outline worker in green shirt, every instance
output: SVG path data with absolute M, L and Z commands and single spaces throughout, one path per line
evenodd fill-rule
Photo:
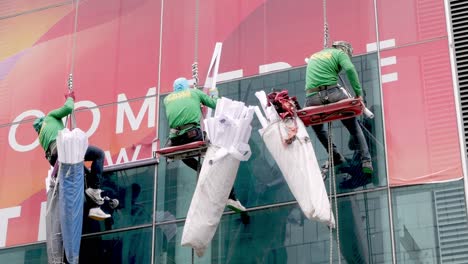
M 51 166 L 55 166 L 58 156 L 56 144 L 56 139 L 59 131 L 64 129 L 63 118 L 71 114 L 74 108 L 74 92 L 72 91 L 65 95 L 67 100 L 63 106 L 50 112 L 44 117 L 37 118 L 32 125 L 38 134 L 40 144 L 45 151 L 45 155 Z M 103 220 L 112 216 L 103 212 L 99 206 L 104 203 L 104 199 L 101 197 L 100 180 L 103 170 L 104 156 L 104 152 L 100 149 L 94 146 L 89 145 L 84 157 L 84 161 L 92 161 L 91 172 L 86 175 L 86 180 L 88 187 L 85 192 L 98 206 L 90 209 L 88 216 L 93 219 L 99 220 Z
M 200 124 L 202 113 L 201 107 L 202 105 L 215 109 L 218 97 L 218 92 L 216 88 L 210 89 L 210 96 L 197 89 L 190 89 L 187 79 L 182 77 L 175 80 L 173 85 L 174 91 L 164 98 L 164 104 L 167 118 L 170 130 L 169 139 L 164 147 L 174 146 L 178 146 L 198 141 L 203 141 L 204 136 Z M 247 210 L 236 198 L 233 187 L 229 196 L 227 207 L 238 212 Z M 196 171 L 199 169 L 199 162 L 194 158 L 188 158 L 182 160 L 186 165 Z
M 312 55 L 309 59 L 306 72 L 306 84 L 305 88 L 306 96 L 306 107 L 334 103 L 348 98 L 348 96 L 341 88 L 338 84 L 339 72 L 344 69 L 355 94 L 355 98 L 362 98 L 362 89 L 354 66 L 351 61 L 352 53 L 353 50 L 351 44 L 345 41 L 335 41 L 331 48 L 327 48 Z M 350 118 L 341 120 L 351 135 L 352 139 L 359 148 L 360 157 L 362 162 L 362 169 L 364 173 L 369 174 L 373 173 L 373 168 L 371 158 L 366 140 L 356 118 Z M 328 150 L 328 134 L 323 124 L 313 126 L 313 129 L 323 146 Z M 336 146 L 333 143 L 333 157 L 336 165 L 343 163 L 345 159 L 337 150 Z

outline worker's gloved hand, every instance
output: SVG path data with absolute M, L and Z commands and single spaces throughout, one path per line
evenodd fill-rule
M 75 98 L 74 91 L 69 91 L 69 92 L 64 94 L 65 98 L 65 99 L 72 98 L 74 102 L 75 100 Z
M 209 95 L 212 97 L 219 97 L 219 93 L 217 88 L 210 88 L 209 91 Z

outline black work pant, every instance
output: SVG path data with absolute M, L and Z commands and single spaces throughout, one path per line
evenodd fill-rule
M 90 173 L 86 174 L 86 179 L 87 187 L 95 189 L 100 189 L 100 180 L 102 176 L 103 171 L 104 157 L 105 157 L 104 153 L 100 148 L 90 145 L 89 145 L 86 151 L 84 158 L 85 161 L 92 161 L 91 169 Z M 55 166 L 58 156 L 56 145 L 56 141 L 52 141 L 48 149 L 46 152 L 46 156 L 51 166 Z

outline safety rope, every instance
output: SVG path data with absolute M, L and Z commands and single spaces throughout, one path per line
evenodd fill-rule
M 329 171 L 330 175 L 329 183 L 330 199 L 330 221 L 332 218 L 333 205 L 334 203 L 335 215 L 335 223 L 337 243 L 337 249 L 338 263 L 341 264 L 341 259 L 340 255 L 341 249 L 340 243 L 339 226 L 339 220 L 338 203 L 336 183 L 336 176 L 334 168 L 333 142 L 332 139 L 332 124 L 330 121 L 328 124 L 328 143 L 329 161 L 330 167 Z M 331 228 L 329 229 L 330 235 L 330 263 L 333 263 L 333 229 Z
M 73 91 L 73 76 L 75 64 L 76 44 L 76 39 L 78 22 L 79 6 L 79 1 L 81 0 L 75 0 L 75 4 L 74 27 L 72 35 L 72 48 L 71 55 L 70 72 L 68 78 L 67 85 L 69 93 Z M 76 119 L 74 110 L 72 110 L 72 112 L 68 118 L 67 116 L 66 124 L 68 123 L 68 119 L 71 119 L 70 126 L 71 130 L 72 129 L 76 127 Z
M 74 27 L 72 39 L 72 54 L 70 70 L 70 76 L 71 80 L 74 72 L 76 47 L 76 41 L 77 29 L 78 21 L 79 5 L 79 1 L 81 0 L 76 0 L 75 8 Z M 72 82 L 71 81 L 69 84 L 69 89 L 72 90 L 73 90 Z
M 326 13 L 327 8 L 327 4 L 326 0 L 323 0 L 323 5 L 324 23 L 324 48 L 326 48 L 328 47 L 329 37 L 329 31 L 327 19 L 327 11 Z
M 194 80 L 194 88 L 197 89 L 199 84 L 198 60 L 199 30 L 199 20 L 200 6 L 199 8 L 200 3 L 199 0 L 195 0 L 195 20 L 194 43 L 195 41 L 194 50 L 194 61 L 192 65 L 192 77 Z M 205 133 L 203 133 L 204 129 L 203 119 L 205 118 L 204 114 L 202 114 L 201 121 L 200 126 L 201 124 L 202 134 L 202 140 L 204 141 L 206 140 L 205 135 Z
M 195 89 L 198 89 L 199 81 L 198 61 L 199 29 L 199 20 L 200 6 L 199 8 L 200 3 L 199 0 L 195 0 L 195 19 L 194 28 L 195 26 L 194 33 L 194 61 L 192 65 L 192 77 L 194 80 L 194 85 L 193 85 Z M 204 131 L 204 115 L 202 111 L 201 121 L 200 124 L 202 135 L 202 141 L 206 141 L 206 139 Z M 198 167 L 200 167 L 200 157 L 199 155 L 198 163 Z M 197 174 L 197 181 L 198 179 L 199 173 L 200 171 L 198 169 Z M 192 255 L 193 253 L 193 248 L 192 250 Z
M 337 249 L 338 263 L 341 264 L 341 259 L 340 255 L 341 249 L 340 243 L 339 226 L 339 220 L 338 205 L 336 185 L 336 178 L 334 164 L 333 148 L 332 135 L 332 124 L 330 121 L 328 124 L 328 142 L 329 164 L 329 169 L 330 177 L 329 181 L 330 201 L 330 220 L 332 219 L 333 211 L 333 204 L 334 202 L 335 214 L 336 214 L 335 221 L 336 232 L 337 244 Z M 324 38 L 323 42 L 324 48 L 327 48 L 329 44 L 329 30 L 327 18 L 327 1 L 323 0 L 323 6 L 324 28 Z M 330 235 L 330 264 L 334 263 L 333 262 L 333 229 L 331 228 L 329 229 Z
M 330 175 L 329 180 L 329 184 L 330 200 L 329 198 L 330 204 L 330 221 L 332 221 L 333 217 L 333 204 L 332 189 L 333 191 L 332 182 L 332 172 L 334 171 L 333 162 L 333 155 L 329 153 L 329 159 L 328 157 L 329 163 L 329 171 Z M 329 252 L 330 264 L 334 263 L 333 262 L 333 228 L 329 226 L 329 244 L 330 242 L 329 248 Z M 333 151 L 333 147 L 331 139 L 332 139 L 330 125 L 331 127 L 331 123 L 328 123 L 328 152 L 331 153 L 330 150 Z
M 329 171 L 330 175 L 329 179 L 330 205 L 330 222 L 333 218 L 333 202 L 337 195 L 333 195 L 333 189 L 334 191 L 333 185 L 335 181 L 334 178 L 334 166 L 333 151 L 333 147 L 331 129 L 331 121 L 328 124 L 328 142 L 329 164 Z M 329 34 L 328 30 L 326 0 L 323 0 L 324 34 L 323 43 L 323 47 L 327 49 L 328 43 Z M 333 228 L 329 226 L 329 263 L 332 264 L 333 262 Z M 335 226 L 337 226 L 337 219 L 335 219 Z
M 198 72 L 198 43 L 199 35 L 198 37 L 199 31 L 199 0 L 195 0 L 195 26 L 194 39 L 195 43 L 194 48 L 194 61 L 192 65 L 192 76 L 194 80 L 194 87 L 197 88 L 198 86 L 199 79 Z

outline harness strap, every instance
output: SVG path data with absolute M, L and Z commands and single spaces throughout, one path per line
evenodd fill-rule
M 332 84 L 334 85 L 325 85 L 312 88 L 307 89 L 306 91 L 306 95 L 313 93 L 314 93 L 331 89 L 340 87 L 336 84 Z
M 172 128 L 170 129 L 170 133 L 172 133 L 177 135 L 181 132 L 179 131 L 185 130 L 191 128 L 197 127 L 198 125 L 198 123 L 191 123 L 184 125 L 176 127 L 177 128 Z

